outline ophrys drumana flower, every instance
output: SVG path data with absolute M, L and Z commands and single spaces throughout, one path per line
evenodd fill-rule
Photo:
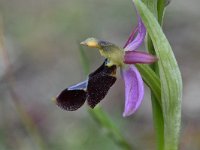
M 125 107 L 124 111 L 123 116 L 128 116 L 132 114 L 137 110 L 141 103 L 143 99 L 144 93 L 144 84 L 141 76 L 134 64 L 139 63 L 146 64 L 150 64 L 158 60 L 155 56 L 154 56 L 145 52 L 137 51 L 135 50 L 140 47 L 144 40 L 146 33 L 146 29 L 140 17 L 136 11 L 138 19 L 138 23 L 137 27 L 133 30 L 124 47 L 122 48 L 110 42 L 104 40 L 100 40 L 96 38 L 88 38 L 84 41 L 79 44 L 81 44 L 89 47 L 98 49 L 101 55 L 106 58 L 104 62 L 97 70 L 90 74 L 89 73 L 88 79 L 82 82 L 67 88 L 59 94 L 56 100 L 57 105 L 66 110 L 71 111 L 76 110 L 82 106 L 87 99 L 88 105 L 93 109 L 106 95 L 111 86 L 115 83 L 116 79 L 116 74 L 117 68 L 120 68 L 122 77 L 123 77 L 125 85 Z M 135 36 L 136 32 L 138 34 Z
M 145 52 L 136 51 L 132 48 L 136 48 L 140 46 L 143 41 L 145 36 L 145 33 L 141 33 L 141 35 L 136 36 L 135 41 L 133 39 L 128 41 L 128 43 L 125 48 L 121 48 L 114 44 L 110 42 L 102 40 L 99 40 L 95 38 L 89 38 L 82 42 L 80 44 L 85 45 L 92 48 L 97 48 L 102 56 L 106 58 L 107 59 L 107 63 L 105 64 L 108 68 L 114 66 L 121 69 L 121 71 L 125 84 L 125 110 L 122 116 L 126 116 L 130 115 L 135 112 L 140 105 L 142 101 L 144 93 L 144 88 L 143 81 L 139 72 L 135 66 L 129 64 L 141 63 L 145 64 L 149 64 L 154 62 L 158 59 L 156 57 L 152 55 Z M 133 49 L 133 51 L 129 51 L 126 49 Z M 132 33 L 131 36 L 135 36 Z M 142 30 L 145 31 L 146 33 L 146 30 Z M 128 38 L 131 39 L 132 37 Z

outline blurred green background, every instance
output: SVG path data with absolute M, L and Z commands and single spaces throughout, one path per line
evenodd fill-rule
M 64 88 L 85 79 L 84 69 L 81 63 L 81 58 L 78 43 L 88 37 L 95 37 L 107 40 L 122 46 L 127 39 L 131 30 L 136 24 L 136 19 L 131 0 L 123 1 L 119 0 L 33 0 L 0 0 L 0 14 L 3 25 L 5 45 L 13 70 L 13 74 L 15 78 L 14 89 L 17 94 L 21 104 L 33 121 L 39 133 L 35 136 L 34 129 L 31 133 L 26 130 L 18 112 L 16 105 L 6 83 L 6 69 L 2 52 L 0 52 L 0 150 L 36 150 L 42 148 L 34 137 L 40 136 L 40 139 L 47 150 L 88 150 L 92 149 L 99 150 L 121 150 L 105 133 L 91 117 L 87 111 L 89 106 L 85 105 L 77 111 L 73 112 L 66 112 L 57 107 L 51 100 L 54 97 Z M 181 150 L 196 150 L 200 149 L 200 121 L 199 117 L 200 109 L 200 103 L 199 99 L 200 95 L 200 53 L 199 49 L 200 45 L 200 0 L 175 0 L 168 6 L 164 23 L 164 30 L 171 44 L 181 69 L 184 83 L 183 99 L 182 124 L 180 147 Z M 126 138 L 136 149 L 145 150 L 155 150 L 155 143 L 149 89 L 146 88 L 145 98 L 140 108 L 135 114 L 128 118 L 123 118 L 122 115 L 124 104 L 124 86 L 120 75 L 117 82 L 100 105 L 106 111 L 123 133 Z M 83 48 L 90 62 L 90 71 L 94 70 L 102 63 L 103 59 L 98 52 L 92 49 Z

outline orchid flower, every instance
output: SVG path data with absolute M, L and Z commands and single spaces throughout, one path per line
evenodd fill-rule
M 89 75 L 87 80 L 72 86 L 64 90 L 57 96 L 56 101 L 57 105 L 66 110 L 71 111 L 76 110 L 82 106 L 87 99 L 88 105 L 93 109 L 106 95 L 111 86 L 115 83 L 116 79 L 116 69 L 119 68 L 121 69 L 121 73 L 124 80 L 125 86 L 125 107 L 123 115 L 124 117 L 133 114 L 139 107 L 143 99 L 144 93 L 144 84 L 141 76 L 138 70 L 133 64 L 139 63 L 146 64 L 150 64 L 158 60 L 155 56 L 154 56 L 145 52 L 136 51 L 144 41 L 146 34 L 146 29 L 140 17 L 136 10 L 138 20 L 138 24 L 135 30 L 131 34 L 124 47 L 125 48 L 121 48 L 112 43 L 94 38 L 88 38 L 80 44 L 93 48 L 98 48 L 102 56 L 106 58 L 103 64 L 95 71 Z M 135 36 L 136 32 L 138 34 Z

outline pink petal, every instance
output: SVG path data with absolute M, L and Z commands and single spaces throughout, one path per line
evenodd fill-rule
M 144 93 L 144 86 L 142 78 L 139 72 L 135 66 L 131 65 L 128 69 L 125 69 L 122 71 L 125 84 L 125 107 L 123 115 L 124 117 L 129 116 L 135 112 L 137 110 L 141 103 L 143 99 Z
M 136 29 L 132 31 L 131 35 L 129 37 L 124 47 L 125 51 L 131 51 L 136 49 L 140 47 L 140 46 L 143 42 L 145 38 L 146 34 L 146 29 L 143 23 L 139 14 L 138 13 L 136 8 L 135 7 L 134 5 L 135 11 L 136 9 L 136 14 L 138 19 L 138 23 Z M 137 31 L 137 35 L 135 36 L 136 31 Z
M 133 41 L 135 35 L 138 30 L 138 26 L 135 28 L 134 28 L 129 37 L 127 41 L 124 46 L 124 48 Z
M 127 64 L 137 64 L 135 63 L 150 64 L 155 62 L 159 59 L 157 57 L 148 53 L 139 51 L 126 51 L 124 57 L 124 63 Z

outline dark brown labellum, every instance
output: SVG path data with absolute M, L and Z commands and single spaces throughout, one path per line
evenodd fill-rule
M 100 74 L 99 76 L 99 74 L 91 78 L 89 78 L 87 93 L 88 93 L 87 102 L 88 100 L 88 105 L 92 108 L 94 108 L 107 94 L 111 86 L 115 83 L 116 79 L 117 78 L 108 75 L 104 75 Z
M 106 65 L 106 61 L 105 61 L 102 66 L 101 66 L 94 72 L 89 75 L 87 91 L 88 95 L 87 99 L 88 103 L 88 105 L 92 108 L 94 108 L 107 94 L 111 86 L 115 83 L 116 79 L 116 77 L 112 76 L 116 74 L 116 66 L 107 67 Z
M 81 107 L 84 103 L 85 103 L 86 99 L 87 96 L 86 91 L 82 90 L 71 90 L 65 89 L 65 91 L 64 89 L 58 97 L 57 96 L 57 100 L 56 102 L 58 106 L 65 110 L 70 111 L 74 111 Z
M 116 71 L 117 67 L 114 65 L 110 67 L 106 66 L 107 60 L 104 61 L 104 62 L 97 70 L 90 74 L 88 80 L 82 82 L 72 86 L 64 90 L 60 93 L 56 99 L 56 102 L 58 106 L 68 111 L 72 111 L 76 110 L 82 106 L 86 100 L 87 98 L 88 104 L 91 108 L 94 108 L 107 94 L 111 86 L 115 83 L 116 79 L 115 74 L 116 76 Z

